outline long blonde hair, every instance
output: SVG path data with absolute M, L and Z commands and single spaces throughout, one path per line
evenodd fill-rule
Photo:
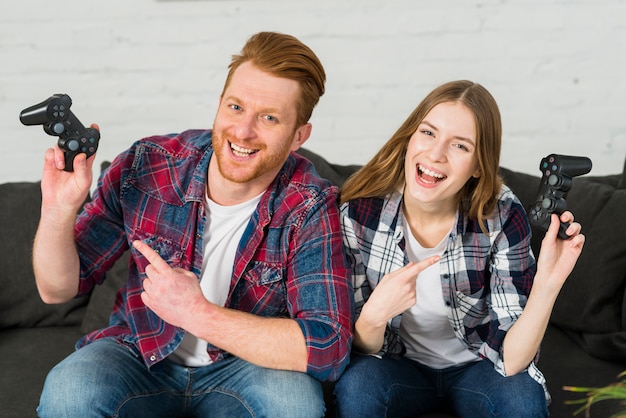
M 461 208 L 470 218 L 479 220 L 481 228 L 485 233 L 484 220 L 494 210 L 503 180 L 498 173 L 502 132 L 500 112 L 493 96 L 481 85 L 467 80 L 458 80 L 443 84 L 435 89 L 419 104 L 391 138 L 383 146 L 372 159 L 346 181 L 341 192 L 341 201 L 344 202 L 360 198 L 384 197 L 404 185 L 404 164 L 407 146 L 411 137 L 425 117 L 436 105 L 446 102 L 461 102 L 474 114 L 477 132 L 477 156 L 479 168 L 481 174 L 479 178 L 471 178 L 460 192 L 459 200 L 465 203 Z

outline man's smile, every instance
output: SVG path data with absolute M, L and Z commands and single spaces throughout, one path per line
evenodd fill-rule
M 242 147 L 231 142 L 229 142 L 229 143 L 231 150 L 235 156 L 242 157 L 246 157 L 258 152 L 258 149 L 251 149 Z

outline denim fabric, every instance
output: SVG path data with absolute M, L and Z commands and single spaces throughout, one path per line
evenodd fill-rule
M 493 417 L 539 418 L 548 416 L 548 409 L 542 386 L 530 377 L 529 373 L 519 373 L 513 376 L 505 377 L 497 372 L 489 361 L 483 360 L 465 365 L 439 370 L 432 369 L 404 357 L 397 359 L 387 355 L 380 358 L 376 356 L 354 355 L 346 371 L 335 387 L 335 397 L 337 416 L 341 418 L 364 417 L 411 417 L 439 411 L 449 412 L 460 418 Z
M 206 367 L 189 368 L 165 359 L 148 370 L 138 351 L 131 346 L 126 346 L 111 338 L 104 338 L 76 351 L 56 366 L 47 377 L 38 410 L 39 417 L 70 418 L 109 417 L 155 418 L 190 417 L 281 417 L 290 418 L 323 416 L 325 410 L 321 385 L 317 380 L 303 373 L 262 368 L 232 356 Z

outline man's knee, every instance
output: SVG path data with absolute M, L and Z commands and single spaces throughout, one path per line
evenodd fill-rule
M 40 404 L 38 408 L 39 417 L 81 416 L 89 416 L 89 407 L 93 408 L 95 399 L 90 398 L 95 394 L 90 388 L 97 376 L 89 376 L 84 373 L 79 373 L 80 367 L 75 369 L 67 358 L 51 370 L 46 378 L 40 400 Z
M 126 348 L 113 341 L 98 341 L 76 351 L 56 365 L 48 374 L 45 380 L 38 410 L 39 416 L 44 417 L 75 416 L 107 416 L 108 400 L 116 398 L 115 392 L 124 392 L 120 384 L 123 371 L 132 369 L 124 360 L 129 359 L 133 362 L 133 356 L 129 354 Z
M 324 416 L 325 408 L 322 386 L 319 381 L 303 373 L 289 371 L 267 370 L 266 376 L 262 378 L 252 379 L 245 389 L 242 395 L 258 416 L 286 417 L 317 418 Z

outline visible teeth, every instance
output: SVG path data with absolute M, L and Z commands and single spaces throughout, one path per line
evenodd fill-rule
M 443 179 L 445 176 L 443 174 L 437 173 L 426 168 L 419 166 L 419 170 L 424 173 L 432 177 L 438 178 L 439 179 Z
M 254 150 L 245 148 L 244 148 L 232 143 L 230 144 L 231 148 L 234 154 L 238 156 L 243 157 L 250 155 L 257 151 Z

